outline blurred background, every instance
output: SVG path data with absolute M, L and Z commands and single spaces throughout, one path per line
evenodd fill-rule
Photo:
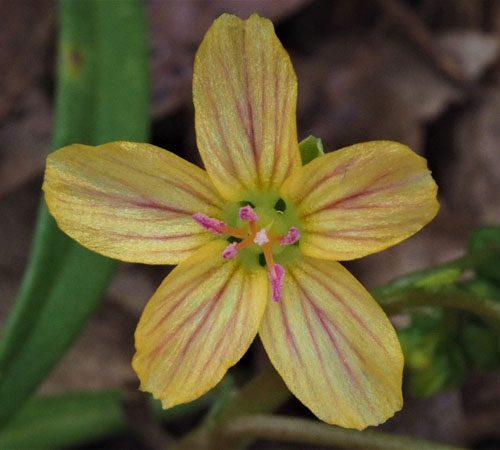
M 289 52 L 299 80 L 298 119 L 299 140 L 312 134 L 323 139 L 325 152 L 365 140 L 384 139 L 400 141 L 426 157 L 439 187 L 440 213 L 434 221 L 415 236 L 394 248 L 346 265 L 369 289 L 405 273 L 462 255 L 469 231 L 481 224 L 500 222 L 500 0 L 346 0 L 162 1 L 145 1 L 151 41 L 152 123 L 151 142 L 200 165 L 195 140 L 191 86 L 194 53 L 213 20 L 225 11 L 246 18 L 252 11 L 271 19 L 284 46 Z M 57 2 L 46 0 L 0 1 L 0 263 L 0 326 L 10 309 L 27 262 L 38 205 L 46 154 L 49 149 L 52 129 L 57 25 Z M 121 386 L 135 391 L 138 383 L 129 363 L 133 353 L 133 331 L 145 304 L 169 268 L 122 264 L 101 306 L 78 341 L 41 387 L 40 392 L 51 393 Z M 461 387 L 445 389 L 431 397 L 414 398 L 406 394 L 404 409 L 380 429 L 478 448 L 500 448 L 500 372 L 469 373 Z M 239 370 L 258 370 L 269 363 L 258 341 L 241 363 Z M 287 413 L 309 416 L 309 412 L 293 399 L 283 409 Z M 119 438 L 104 445 L 113 448 L 129 448 Z M 394 317 L 395 325 L 404 325 L 408 317 Z M 190 425 L 183 423 L 177 432 Z

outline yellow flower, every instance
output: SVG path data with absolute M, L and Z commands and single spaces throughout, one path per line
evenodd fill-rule
M 436 186 L 423 160 L 404 145 L 387 141 L 367 142 L 326 154 L 302 167 L 297 141 L 295 116 L 297 81 L 290 59 L 277 38 L 270 21 L 253 14 L 246 22 L 225 13 L 209 29 L 196 55 L 193 82 L 197 143 L 207 172 L 169 152 L 147 144 L 116 142 L 94 147 L 75 144 L 55 152 L 48 158 L 44 186 L 48 207 L 62 229 L 81 244 L 99 253 L 126 261 L 154 264 L 179 264 L 164 280 L 145 308 L 135 335 L 137 352 L 132 363 L 144 390 L 150 392 L 167 407 L 193 400 L 212 388 L 246 351 L 258 332 L 271 361 L 292 392 L 324 422 L 360 429 L 383 422 L 402 406 L 401 388 L 403 357 L 394 329 L 374 299 L 337 260 L 351 260 L 386 248 L 412 235 L 433 218 L 437 211 Z

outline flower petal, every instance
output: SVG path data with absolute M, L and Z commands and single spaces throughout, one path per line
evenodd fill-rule
M 247 190 L 277 188 L 290 173 L 301 166 L 297 140 L 295 112 L 296 108 L 297 86 L 296 77 L 289 57 L 276 36 L 271 22 L 254 14 L 244 21 L 232 15 L 223 14 L 214 23 L 205 36 L 196 56 L 193 79 L 193 90 L 198 148 L 210 177 L 223 196 L 231 200 L 241 199 L 241 193 Z
M 277 302 L 269 302 L 260 327 L 259 333 L 269 357 L 291 391 L 316 415 L 325 422 L 351 428 L 360 429 L 383 422 L 402 407 L 401 385 L 402 381 L 403 355 L 394 330 L 387 317 L 377 303 L 352 275 L 337 262 L 306 258 L 302 261 L 287 267 L 281 300 Z
M 226 242 L 220 239 L 208 244 L 178 266 L 169 274 L 148 303 L 142 315 L 135 334 L 137 352 L 133 360 L 133 366 L 141 381 L 140 389 L 153 393 L 154 397 L 160 399 L 165 408 L 193 400 L 207 391 L 221 379 L 227 370 L 243 356 L 256 335 L 266 304 L 268 289 L 265 270 L 259 267 L 253 270 L 244 268 L 237 259 L 227 261 L 220 257 Z
M 382 250 L 403 240 L 418 231 L 436 215 L 439 207 L 436 197 L 437 187 L 426 165 L 426 161 L 402 144 L 388 141 L 374 141 L 351 146 L 317 158 L 287 179 L 281 190 L 281 195 L 295 204 L 302 223 L 300 247 L 304 254 L 322 259 L 349 260 Z
M 192 219 L 193 213 L 205 213 L 215 217 L 219 215 L 223 201 L 203 170 L 167 151 L 151 145 L 126 142 L 115 142 L 95 147 L 80 145 L 71 145 L 51 154 L 48 158 L 43 189 L 48 207 L 61 229 L 83 245 L 101 254 L 126 261 L 154 264 L 174 264 L 180 262 L 214 237 Z

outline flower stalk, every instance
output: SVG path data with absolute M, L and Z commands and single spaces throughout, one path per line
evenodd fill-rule
M 416 449 L 431 448 L 437 450 L 453 449 L 454 447 L 411 437 L 370 430 L 360 431 L 347 429 L 335 426 L 330 426 L 313 420 L 272 415 L 262 415 L 240 417 L 226 423 L 223 431 L 223 435 L 227 442 L 235 442 L 245 439 L 254 438 L 274 440 L 285 442 L 318 446 L 332 446 L 344 448 L 398 449 Z
M 458 309 L 476 314 L 485 320 L 489 323 L 493 322 L 500 326 L 500 302 L 488 298 L 484 298 L 461 289 L 456 286 L 450 286 L 437 289 L 427 288 L 408 288 L 397 294 L 383 298 L 378 298 L 380 304 L 388 314 L 395 314 L 410 308 L 421 307 L 436 306 L 452 308 Z

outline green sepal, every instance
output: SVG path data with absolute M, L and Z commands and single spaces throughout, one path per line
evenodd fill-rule
M 322 140 L 311 135 L 310 135 L 299 143 L 299 148 L 301 156 L 302 164 L 305 165 L 312 161 L 314 159 L 320 156 L 324 155 Z
M 468 241 L 468 251 L 471 253 L 476 253 L 484 251 L 497 253 L 499 257 L 495 257 L 487 262 L 482 264 L 475 268 L 476 274 L 481 277 L 486 278 L 500 285 L 500 226 L 494 225 L 487 225 L 475 229 L 471 234 Z

